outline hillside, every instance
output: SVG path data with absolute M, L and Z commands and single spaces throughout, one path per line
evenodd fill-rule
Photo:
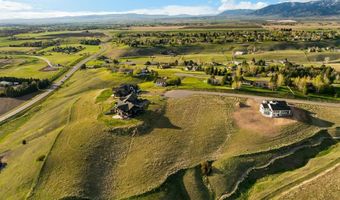
M 267 16 L 290 17 L 313 17 L 320 16 L 324 17 L 329 16 L 336 16 L 340 14 L 340 1 L 338 0 L 323 0 L 319 1 L 313 1 L 304 3 L 294 2 L 287 2 L 268 6 L 259 10 L 255 11 L 253 14 L 257 16 Z

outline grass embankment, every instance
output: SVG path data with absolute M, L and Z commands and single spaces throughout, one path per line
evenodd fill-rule
M 171 99 L 166 102 L 160 97 L 157 88 L 142 96 L 152 101 L 149 111 L 137 119 L 125 121 L 120 125 L 118 121 L 108 117 L 105 122 L 102 114 L 112 102 L 108 95 L 108 88 L 127 82 L 140 82 L 140 80 L 118 74 L 113 74 L 104 69 L 79 71 L 58 91 L 41 104 L 41 109 L 34 113 L 25 123 L 19 124 L 17 128 L 10 132 L 6 132 L 6 137 L 1 141 L 0 152 L 5 152 L 5 159 L 8 164 L 0 175 L 0 188 L 5 188 L 0 197 L 8 199 L 22 199 L 31 191 L 31 199 L 58 199 L 71 196 L 91 198 L 114 199 L 127 198 L 151 191 L 161 186 L 171 174 L 175 174 L 183 169 L 195 167 L 202 161 L 211 160 L 225 159 L 242 154 L 262 151 L 285 144 L 293 143 L 310 136 L 312 130 L 318 128 L 308 124 L 300 123 L 289 126 L 289 132 L 282 131 L 274 136 L 266 136 L 246 130 L 240 130 L 233 122 L 232 114 L 235 109 L 235 104 L 241 99 L 235 98 L 208 96 L 194 96 L 182 99 Z M 196 188 L 205 188 L 198 171 L 185 171 L 182 179 L 187 192 L 191 196 L 199 198 L 211 194 L 196 192 L 202 190 Z M 130 134 L 119 134 L 118 130 L 113 128 L 120 126 L 128 126 L 132 127 L 146 120 L 152 120 L 151 127 L 144 131 L 137 133 L 132 128 Z M 36 160 L 42 155 L 47 155 L 44 165 Z M 24 139 L 28 141 L 28 145 L 21 144 Z M 142 88 L 148 88 L 147 84 L 141 84 Z M 165 105 L 165 110 L 160 109 Z
M 325 178 L 329 180 L 320 182 L 318 181 L 325 179 L 322 177 L 320 177 L 311 182 L 312 185 L 303 182 L 309 181 L 330 168 L 332 168 L 340 163 L 339 156 L 339 150 L 340 146 L 339 143 L 330 148 L 319 153 L 304 166 L 296 170 L 279 173 L 262 178 L 256 181 L 256 182 L 245 195 L 250 199 L 277 198 L 288 199 L 288 197 L 298 199 L 305 197 L 308 199 L 310 196 L 317 197 L 318 195 L 318 199 L 335 199 L 330 197 L 332 196 L 335 197 L 337 189 L 336 190 L 337 185 L 336 180 L 336 174 L 331 170 L 330 174 L 333 174 L 335 176 L 330 181 L 327 177 Z M 298 185 L 303 184 L 302 187 Z M 327 188 L 326 186 L 322 184 L 327 184 Z

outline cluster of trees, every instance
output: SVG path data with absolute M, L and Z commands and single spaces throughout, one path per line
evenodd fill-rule
M 14 44 L 8 46 L 12 47 L 42 47 L 44 48 L 52 46 L 56 46 L 60 45 L 60 41 L 58 40 L 54 40 L 50 41 L 43 41 L 27 42 L 19 44 Z
M 227 69 L 225 68 L 222 69 L 221 67 L 217 67 L 209 66 L 211 67 L 206 67 L 205 69 L 205 73 L 208 75 L 221 76 L 225 76 L 227 73 Z
M 68 46 L 66 47 L 55 47 L 51 50 L 54 52 L 59 52 L 69 54 L 73 54 L 81 51 L 85 49 L 85 47 L 81 46 L 73 47 L 75 46 Z
M 187 60 L 189 61 L 185 60 L 183 64 L 185 65 L 183 66 L 199 66 L 199 64 L 198 63 L 193 61 L 194 60 Z
M 101 40 L 99 39 L 83 39 L 85 40 L 81 40 L 80 43 L 80 44 L 85 45 L 100 45 L 101 44 Z
M 168 86 L 177 86 L 181 85 L 181 78 L 177 77 L 175 78 L 171 78 L 166 80 L 167 87 Z
M 131 46 L 132 47 L 173 45 L 184 45 L 204 43 L 217 44 L 225 44 L 233 42 L 254 42 L 277 41 L 319 41 L 329 39 L 336 39 L 340 37 L 340 33 L 336 31 L 297 31 L 275 30 L 268 31 L 268 30 L 261 31 L 257 30 L 232 30 L 230 31 L 205 31 L 177 32 L 124 32 L 116 34 L 114 38 L 115 42 Z
M 240 74 L 247 77 L 251 76 L 256 77 L 260 76 L 265 77 L 270 77 L 270 80 L 268 84 L 269 88 L 274 90 L 282 86 L 289 86 L 294 87 L 300 91 L 304 94 L 313 93 L 322 93 L 327 94 L 334 95 L 336 92 L 332 86 L 334 82 L 339 80 L 339 73 L 333 68 L 329 66 L 322 65 L 321 67 L 315 67 L 311 66 L 309 67 L 301 65 L 296 65 L 290 62 L 286 61 L 284 66 L 273 65 L 269 66 L 249 66 L 243 64 L 240 68 Z
M 40 80 L 38 79 L 27 79 L 23 78 L 7 77 L 0 77 L 0 81 L 5 81 L 14 83 L 15 82 L 19 83 L 19 85 L 15 86 L 9 86 L 5 87 L 4 91 L 2 95 L 8 97 L 18 97 L 26 95 L 37 91 L 41 89 L 46 89 L 52 83 L 47 79 Z

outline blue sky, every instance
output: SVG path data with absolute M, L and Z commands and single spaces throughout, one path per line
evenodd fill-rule
M 208 0 L 0 0 L 0 19 L 29 18 L 43 18 L 50 17 L 73 16 L 96 14 L 100 15 L 103 14 L 128 13 L 149 14 L 155 14 L 176 15 L 180 14 L 201 15 L 212 15 L 226 10 L 241 9 L 258 9 L 274 3 L 283 2 L 278 0 Z M 307 0 L 295 0 L 298 1 L 309 1 Z

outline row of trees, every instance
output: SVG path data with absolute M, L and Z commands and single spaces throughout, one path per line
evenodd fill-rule
M 5 81 L 14 83 L 15 82 L 19 83 L 19 85 L 15 86 L 9 86 L 5 87 L 5 88 L 2 95 L 8 97 L 18 97 L 26 95 L 31 93 L 36 92 L 41 89 L 46 89 L 52 83 L 47 79 L 40 80 L 38 79 L 29 79 L 10 77 L 0 77 L 0 81 Z
M 101 44 L 101 40 L 99 39 L 83 39 L 85 40 L 81 40 L 80 43 L 80 44 L 85 45 L 100 45 Z
M 60 45 L 60 41 L 58 40 L 53 40 L 51 41 L 40 41 L 30 42 L 26 42 L 19 44 L 14 44 L 8 45 L 11 47 L 42 47 L 44 48 L 52 46 L 56 46 Z
M 55 47 L 51 50 L 54 52 L 59 52 L 69 54 L 73 54 L 81 51 L 85 49 L 85 47 L 81 46 L 73 47 L 75 46 L 68 46 L 66 47 Z
M 261 31 L 256 30 L 252 31 L 238 30 L 232 31 L 207 31 L 175 32 L 130 32 L 118 33 L 114 38 L 115 42 L 131 46 L 132 47 L 148 46 L 163 45 L 175 45 L 196 44 L 201 43 L 224 44 L 234 42 L 254 42 L 277 41 L 319 41 L 329 39 L 336 39 L 340 37 L 340 33 L 336 31 L 285 31 L 281 30 Z

